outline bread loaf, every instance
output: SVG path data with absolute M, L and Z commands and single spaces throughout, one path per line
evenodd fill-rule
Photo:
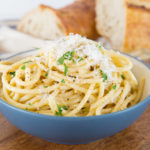
M 111 42 L 113 49 L 125 51 L 123 52 L 129 52 L 133 51 L 138 50 L 150 49 L 150 0 L 97 0 L 96 3 L 96 10 L 97 18 L 96 16 L 97 27 L 97 31 L 103 36 L 107 38 Z
M 96 31 L 95 18 L 95 0 L 76 0 L 73 4 L 57 10 L 47 6 L 43 5 L 41 5 L 37 8 L 26 14 L 21 20 L 18 25 L 18 30 L 25 33 L 32 35 L 36 37 L 48 40 L 51 40 L 56 39 L 62 36 L 67 35 L 70 33 L 77 33 L 87 37 L 93 39 L 97 38 L 98 35 Z

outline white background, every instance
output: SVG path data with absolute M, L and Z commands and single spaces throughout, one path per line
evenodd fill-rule
M 18 19 L 24 15 L 25 13 L 34 8 L 35 8 L 40 4 L 45 4 L 51 6 L 55 8 L 59 8 L 64 6 L 68 4 L 73 2 L 75 0 L 0 0 L 0 20 L 1 20 Z

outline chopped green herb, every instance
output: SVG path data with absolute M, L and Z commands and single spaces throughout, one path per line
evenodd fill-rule
M 85 107 L 83 108 L 82 109 L 83 112 L 87 112 L 87 108 Z
M 74 55 L 74 51 L 69 51 L 67 52 L 61 57 L 57 60 L 57 63 L 60 65 L 64 64 L 64 61 L 65 59 L 72 60 L 72 59 Z
M 74 59 L 71 60 L 73 61 L 71 62 L 76 63 L 76 60 Z
M 64 64 L 65 57 L 64 59 L 63 55 L 62 57 L 60 57 L 57 61 L 58 64 L 60 65 Z
M 27 111 L 28 111 L 28 108 L 24 109 Z
M 48 86 L 44 86 L 44 88 L 48 88 Z
M 46 78 L 48 76 L 48 72 L 46 72 L 45 75 Z
M 68 67 L 65 63 L 64 65 L 64 75 L 66 76 L 68 71 Z
M 112 86 L 112 90 L 113 88 L 115 90 L 117 86 L 116 84 Z
M 55 112 L 57 116 L 62 116 L 60 112 L 57 111 Z
M 100 49 L 103 47 L 102 43 L 100 43 L 96 46 Z
M 125 79 L 125 78 L 124 74 L 121 74 L 121 78 L 124 79 Z
M 104 72 L 102 75 L 103 79 L 103 83 L 104 82 L 107 80 L 107 76 Z
M 103 74 L 103 72 L 100 68 L 100 73 Z
M 61 106 L 57 105 L 58 111 L 56 111 L 56 115 L 59 116 L 63 116 L 62 111 L 64 110 L 68 110 L 68 107 L 66 106 Z
M 62 109 L 58 104 L 57 107 L 58 111 L 56 111 L 56 115 L 58 116 L 62 116 Z
M 74 55 L 74 51 L 69 51 L 67 52 L 63 55 L 64 59 L 72 60 L 72 59 Z
M 26 69 L 25 63 L 24 65 L 22 65 L 21 69 L 24 70 Z
M 33 62 L 30 60 L 23 63 L 24 64 Z
M 65 83 L 65 80 L 63 79 L 62 78 L 61 83 Z
M 30 104 L 29 102 L 28 105 L 32 106 L 31 102 Z
M 40 55 L 35 56 L 38 57 L 40 57 Z
M 102 74 L 103 82 L 105 82 L 106 81 L 108 77 L 107 78 L 107 74 L 105 74 L 100 68 L 100 73 Z
M 83 58 L 78 56 L 77 61 L 78 59 L 78 63 L 79 62 L 85 59 L 83 59 Z
M 62 109 L 67 110 L 68 110 L 68 107 L 66 106 L 62 106 Z
M 11 74 L 14 78 L 16 74 L 15 72 L 14 72 L 10 72 L 10 76 Z

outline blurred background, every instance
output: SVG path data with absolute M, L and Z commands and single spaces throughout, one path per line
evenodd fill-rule
M 35 38 L 31 36 L 17 31 L 16 28 L 17 25 L 19 20 L 27 13 L 33 9 L 37 8 L 39 6 L 38 5 L 42 4 L 50 6 L 57 9 L 64 7 L 67 5 L 71 4 L 76 0 L 0 0 L 0 56 L 5 55 L 11 55 L 11 53 L 16 53 L 14 52 L 22 51 L 26 50 L 31 49 L 34 47 L 40 47 L 46 44 L 47 43 L 43 40 Z
M 149 44 L 150 36 L 150 21 L 150 13 L 149 9 L 150 4 L 150 0 L 143 0 L 138 4 L 134 4 L 134 1 L 122 0 L 113 0 L 115 1 L 107 0 L 96 1 L 94 0 L 0 0 L 0 56 L 3 53 L 11 53 L 28 50 L 37 47 L 43 47 L 51 41 L 70 34 L 70 33 L 79 34 L 88 38 L 102 43 L 106 49 L 111 49 L 122 51 L 138 57 L 144 60 L 150 59 L 150 42 Z M 38 7 L 41 3 L 50 7 Z M 143 3 L 145 1 L 148 3 Z M 28 15 L 27 13 L 31 11 Z M 22 17 L 25 15 L 27 17 Z
M 45 4 L 51 6 L 55 8 L 59 8 L 64 6 L 73 2 L 75 0 L 0 0 L 0 20 L 17 19 L 19 19 L 27 12 L 38 6 L 38 4 Z

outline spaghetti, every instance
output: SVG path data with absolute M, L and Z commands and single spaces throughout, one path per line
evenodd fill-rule
M 13 105 L 22 109 L 34 112 L 48 115 L 67 116 L 92 116 L 110 113 L 122 110 L 132 106 L 140 102 L 144 85 L 144 78 L 138 83 L 131 70 L 132 68 L 132 64 L 128 58 L 117 52 L 105 50 L 101 44 L 87 39 L 78 35 L 70 35 L 54 42 L 50 46 L 40 50 L 37 55 L 28 57 L 15 63 L 9 64 L 6 62 L 0 62 L 0 72 L 2 73 L 1 82 L 1 98 Z

